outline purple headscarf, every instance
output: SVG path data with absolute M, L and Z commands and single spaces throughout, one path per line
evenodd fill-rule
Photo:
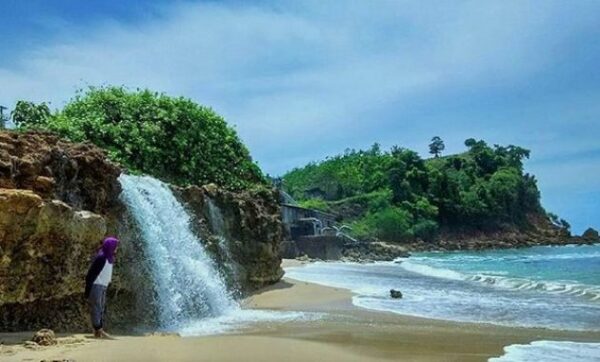
M 100 249 L 99 255 L 104 255 L 109 263 L 113 265 L 115 257 L 115 252 L 118 245 L 119 241 L 116 237 L 108 237 L 104 239 L 101 250 Z

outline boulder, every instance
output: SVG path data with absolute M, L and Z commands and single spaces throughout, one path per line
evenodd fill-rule
M 391 298 L 395 299 L 399 299 L 403 297 L 402 293 L 399 291 L 391 288 L 390 293 Z
M 31 341 L 36 343 L 41 346 L 48 346 L 57 344 L 57 341 L 55 336 L 54 331 L 53 331 L 49 329 L 41 329 L 34 334 L 31 340 Z

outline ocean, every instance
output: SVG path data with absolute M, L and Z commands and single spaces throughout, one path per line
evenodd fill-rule
M 568 246 L 543 246 L 519 249 L 480 251 L 416 253 L 410 257 L 392 262 L 361 263 L 312 263 L 303 267 L 286 268 L 286 276 L 294 279 L 353 290 L 353 303 L 359 307 L 421 317 L 464 322 L 488 323 L 500 325 L 586 331 L 600 331 L 600 245 Z M 551 341 L 540 341 L 530 345 L 516 345 L 507 348 L 503 361 L 526 361 L 525 355 L 553 352 L 559 356 L 564 353 L 573 360 L 573 350 L 589 349 L 596 352 L 586 354 L 584 361 L 600 361 L 600 344 L 558 343 Z M 403 299 L 390 299 L 389 294 L 390 288 L 400 290 L 403 294 Z

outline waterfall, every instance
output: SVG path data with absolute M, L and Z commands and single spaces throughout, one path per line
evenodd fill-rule
M 209 222 L 211 226 L 213 233 L 220 236 L 225 237 L 225 222 L 224 217 L 220 209 L 210 197 L 206 197 L 209 216 Z
M 152 177 L 121 175 L 119 179 L 123 189 L 121 197 L 136 221 L 140 230 L 143 246 L 148 256 L 158 305 L 158 317 L 162 328 L 169 329 L 177 328 L 191 321 L 220 316 L 239 310 L 239 306 L 233 299 L 227 290 L 226 285 L 215 264 L 206 252 L 201 242 L 190 229 L 190 217 L 182 206 L 174 196 L 169 186 Z

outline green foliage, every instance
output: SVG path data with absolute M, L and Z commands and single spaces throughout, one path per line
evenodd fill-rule
M 411 217 L 409 212 L 397 207 L 388 207 L 377 212 L 372 212 L 368 214 L 362 219 L 351 225 L 357 236 L 362 237 L 374 236 L 383 240 L 399 242 L 408 240 L 412 237 L 410 228 L 411 224 Z
M 17 102 L 15 108 L 11 113 L 11 117 L 16 126 L 20 128 L 36 128 L 46 123 L 51 116 L 50 110 L 47 104 L 43 103 L 37 104 L 23 100 Z
M 377 144 L 367 151 L 348 151 L 343 154 L 293 170 L 283 177 L 287 191 L 306 205 L 311 205 L 311 200 L 303 191 L 317 187 L 327 192 L 326 202 L 321 200 L 317 207 L 325 209 L 324 203 L 329 206 L 328 210 L 342 215 L 346 222 L 352 223 L 355 234 L 360 237 L 373 236 L 398 241 L 413 237 L 429 240 L 435 237 L 439 230 L 468 229 L 495 229 L 526 226 L 528 213 L 542 212 L 535 178 L 523 172 L 523 159 L 529 158 L 529 151 L 517 146 L 489 146 L 483 141 L 471 139 L 464 141 L 469 150 L 462 154 L 423 160 L 416 152 L 395 146 L 388 152 L 382 152 Z M 395 220 L 399 224 L 393 229 L 390 220 Z M 350 207 L 362 209 L 353 212 Z M 376 200 L 373 195 L 381 195 Z
M 325 201 L 321 199 L 314 198 L 312 199 L 302 200 L 299 202 L 299 206 L 312 209 L 320 210 L 325 212 L 329 211 L 329 204 Z
M 288 193 L 297 199 L 305 199 L 305 191 L 311 188 L 318 188 L 324 192 L 326 200 L 337 200 L 358 195 L 385 188 L 387 183 L 385 179 L 388 168 L 387 162 L 393 160 L 388 153 L 382 153 L 378 144 L 374 144 L 370 150 L 364 151 L 347 150 L 343 155 L 336 156 L 319 163 L 312 163 L 302 168 L 295 169 L 287 173 L 284 178 L 285 187 Z
M 180 185 L 214 183 L 234 189 L 246 188 L 253 184 L 266 182 L 258 166 L 252 162 L 249 152 L 226 122 L 211 109 L 197 104 L 186 98 L 175 98 L 146 90 L 130 91 L 121 87 L 101 87 L 81 92 L 59 112 L 51 117 L 35 119 L 28 115 L 24 117 L 21 125 L 33 124 L 37 127 L 55 132 L 73 141 L 89 141 L 107 150 L 110 157 L 124 165 L 134 172 L 143 172 Z M 32 108 L 23 106 L 24 111 Z

